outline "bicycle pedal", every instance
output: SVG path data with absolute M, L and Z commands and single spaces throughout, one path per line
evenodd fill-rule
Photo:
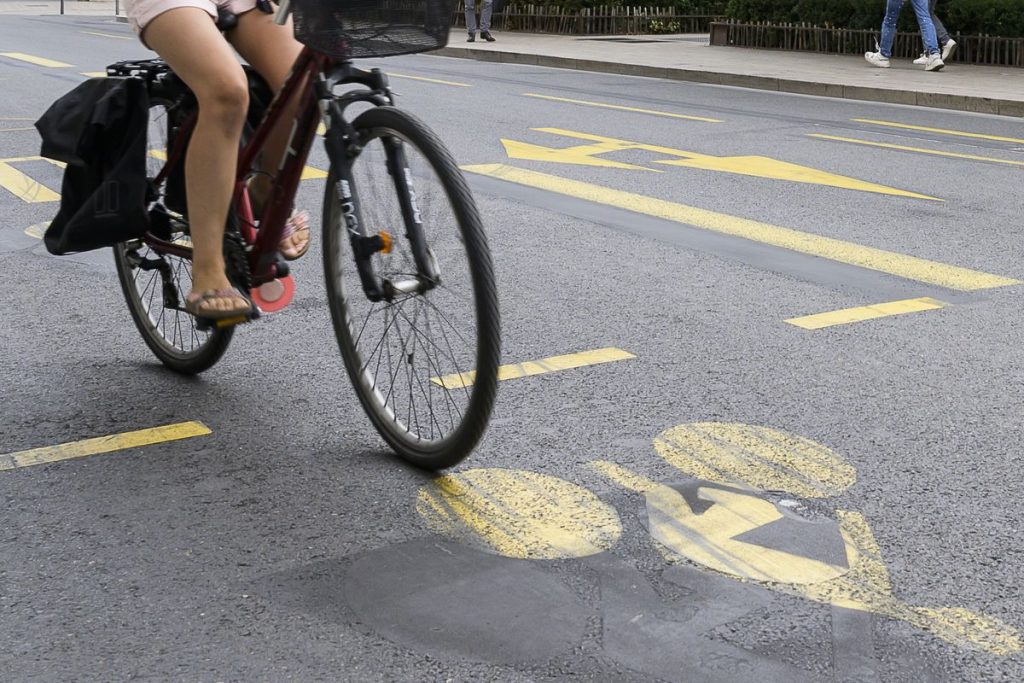
M 251 290 L 250 295 L 255 304 L 263 311 L 269 313 L 275 313 L 287 307 L 293 300 L 295 293 L 295 286 L 293 278 L 289 275 L 284 277 L 273 279 Z
M 225 318 L 212 319 L 208 318 L 196 318 L 196 329 L 203 332 L 213 329 L 224 329 L 241 324 L 247 323 L 260 317 L 260 311 L 258 307 L 254 306 L 253 310 L 249 313 Z

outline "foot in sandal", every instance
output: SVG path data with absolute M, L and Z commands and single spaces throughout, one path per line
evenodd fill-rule
M 284 259 L 291 261 L 298 259 L 308 251 L 310 244 L 309 214 L 305 211 L 294 210 L 286 223 L 284 236 L 279 245 L 279 250 Z
M 197 318 L 212 320 L 218 320 L 241 316 L 250 316 L 253 311 L 253 303 L 236 288 L 227 288 L 192 292 L 186 297 L 184 309 Z

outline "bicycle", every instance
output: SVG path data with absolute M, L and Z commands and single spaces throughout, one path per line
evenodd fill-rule
M 348 0 L 335 10 L 320 0 L 304 0 L 293 5 L 283 0 L 276 17 L 283 24 L 291 14 L 303 49 L 280 93 L 272 98 L 269 88 L 253 70 L 247 68 L 252 102 L 241 149 L 224 244 L 230 280 L 265 312 L 282 310 L 295 292 L 287 262 L 276 252 L 321 118 L 326 127 L 325 146 L 330 162 L 322 214 L 323 266 L 333 327 L 349 378 L 374 427 L 399 457 L 431 471 L 455 465 L 470 453 L 484 433 L 495 400 L 500 349 L 499 316 L 491 256 L 477 208 L 454 159 L 434 133 L 414 116 L 397 108 L 383 71 L 355 68 L 352 58 L 430 50 L 446 44 L 451 7 L 437 0 L 415 3 L 403 10 L 387 0 Z M 181 305 L 191 288 L 191 247 L 184 193 L 184 153 L 197 113 L 195 97 L 162 59 L 111 64 L 107 75 L 145 79 L 150 98 L 149 230 L 143 237 L 114 247 L 118 275 L 131 315 L 146 344 L 163 364 L 179 373 L 196 374 L 213 366 L 224 354 L 240 319 L 214 322 L 194 319 Z M 261 216 L 255 217 L 246 185 L 269 135 L 291 98 L 298 98 L 293 135 Z M 369 105 L 349 121 L 345 111 L 354 104 Z

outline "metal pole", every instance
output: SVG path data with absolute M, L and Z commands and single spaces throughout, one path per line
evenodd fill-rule
M 61 0 L 60 7 L 60 14 L 63 15 L 64 13 L 64 0 Z

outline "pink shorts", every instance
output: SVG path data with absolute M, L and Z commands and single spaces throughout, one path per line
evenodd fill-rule
M 126 13 L 130 26 L 145 44 L 142 35 L 147 25 L 158 16 L 170 10 L 185 7 L 193 7 L 206 11 L 215 22 L 218 14 L 218 7 L 237 15 L 250 11 L 256 7 L 256 0 L 126 0 Z

